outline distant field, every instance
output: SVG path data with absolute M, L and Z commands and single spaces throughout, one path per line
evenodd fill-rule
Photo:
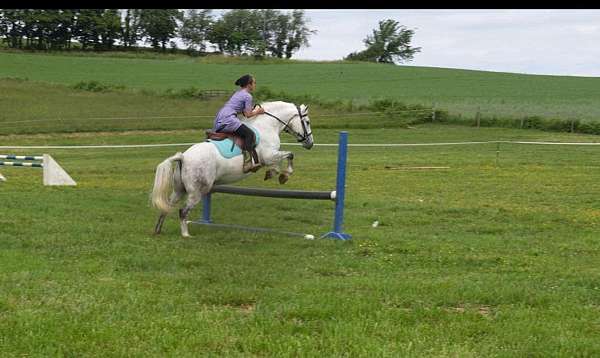
M 55 83 L 72 84 L 82 81 L 96 80 L 105 83 L 124 85 L 128 87 L 160 90 L 185 88 L 193 86 L 205 89 L 234 89 L 232 82 L 240 75 L 248 72 L 257 75 L 259 86 L 266 86 L 277 91 L 282 90 L 291 94 L 315 94 L 324 99 L 352 99 L 359 103 L 365 103 L 369 98 L 388 97 L 399 99 L 408 103 L 430 105 L 435 102 L 438 107 L 463 116 L 473 117 L 478 109 L 486 116 L 520 117 L 524 115 L 535 115 L 568 119 L 600 120 L 600 78 L 529 75 L 435 68 L 373 64 L 327 63 L 252 64 L 230 64 L 197 62 L 193 58 L 169 60 L 68 56 L 33 54 L 0 53 L 0 77 L 19 77 Z
M 72 89 L 62 84 L 57 84 L 9 79 L 0 79 L 0 135 L 6 134 L 60 132 L 150 130 L 179 129 L 186 128 L 192 130 L 200 136 L 203 129 L 212 127 L 214 116 L 225 99 L 202 100 L 148 95 L 127 91 L 100 93 Z M 362 112 L 366 115 L 348 115 L 328 109 L 321 108 L 317 105 L 310 105 L 310 112 L 314 128 L 398 127 L 397 120 L 380 115 Z

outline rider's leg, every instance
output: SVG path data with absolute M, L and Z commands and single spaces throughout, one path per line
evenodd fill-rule
M 250 128 L 243 124 L 235 131 L 235 134 L 239 136 L 243 139 L 244 143 L 244 147 L 242 149 L 250 153 L 252 157 L 254 163 L 246 167 L 246 169 L 256 171 L 261 165 L 259 161 L 258 155 L 256 151 L 256 145 L 255 134 Z

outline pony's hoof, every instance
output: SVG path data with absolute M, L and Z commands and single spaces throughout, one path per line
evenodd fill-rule
M 280 184 L 284 184 L 288 181 L 289 177 L 289 175 L 285 174 L 280 174 L 279 177 L 279 182 Z
M 193 236 L 188 234 L 184 235 L 182 235 L 182 238 L 188 239 L 189 238 L 193 238 Z
M 264 181 L 265 179 L 265 181 L 270 179 L 274 176 L 273 175 L 271 171 L 267 171 L 265 174 Z

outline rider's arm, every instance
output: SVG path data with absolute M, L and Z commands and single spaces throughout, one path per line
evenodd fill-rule
M 265 112 L 263 108 L 259 106 L 256 108 L 252 109 L 252 106 L 253 100 L 252 96 L 248 93 L 245 97 L 245 107 L 243 111 L 244 116 L 248 118 Z
M 261 114 L 265 112 L 263 108 L 261 107 L 259 107 L 253 110 L 243 112 L 246 117 L 251 117 L 256 115 Z

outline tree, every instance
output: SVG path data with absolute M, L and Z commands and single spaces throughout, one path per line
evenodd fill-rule
M 72 9 L 60 9 L 56 12 L 53 27 L 48 33 L 48 41 L 51 49 L 70 49 L 73 27 L 75 23 L 77 12 Z
M 137 41 L 141 39 L 140 13 L 140 9 L 126 9 L 125 17 L 122 24 L 121 29 L 121 39 L 123 43 L 123 46 L 127 49 L 137 44 Z
M 274 27 L 273 42 L 270 44 L 269 49 L 274 57 L 282 58 L 284 54 L 289 31 L 289 15 L 280 13 L 274 18 Z
M 38 42 L 36 48 L 45 50 L 48 49 L 58 50 L 66 48 L 70 48 L 70 44 L 73 33 L 75 23 L 77 16 L 77 11 L 70 9 L 46 9 L 44 10 L 33 10 L 30 14 L 31 21 L 26 21 L 26 34 L 28 46 L 33 46 L 32 40 L 30 40 L 31 35 L 27 28 L 32 29 L 35 36 Z
M 101 29 L 101 18 L 104 9 L 79 9 L 73 31 L 73 37 L 77 39 L 81 45 L 83 51 L 84 50 L 91 46 L 95 49 L 99 49 L 101 43 L 99 38 Z
M 295 10 L 289 15 L 276 10 L 270 9 L 254 10 L 236 9 L 226 13 L 213 24 L 207 39 L 216 46 L 222 52 L 234 55 L 252 54 L 256 57 L 262 57 L 266 55 L 282 58 L 291 58 L 294 52 L 304 46 L 309 46 L 308 39 L 310 35 L 316 33 L 316 30 L 310 30 L 307 25 L 307 20 L 302 10 Z
M 211 25 L 213 21 L 210 9 L 206 9 L 202 10 L 189 10 L 186 17 L 184 17 L 179 34 L 184 44 L 190 49 L 197 49 L 203 52 L 206 50 L 206 42 Z
M 150 42 L 153 48 L 157 49 L 161 48 L 163 52 L 166 51 L 166 46 L 169 41 L 176 36 L 178 28 L 178 20 L 182 21 L 182 13 L 176 9 L 142 9 L 140 15 L 140 25 L 144 36 L 148 37 L 147 42 Z
M 349 54 L 345 59 L 350 60 L 367 61 L 385 63 L 407 62 L 413 59 L 414 54 L 420 52 L 421 47 L 411 47 L 410 44 L 414 31 L 402 26 L 395 20 L 389 19 L 379 21 L 379 29 L 374 29 L 372 35 L 368 35 L 364 42 L 367 46 L 367 49 Z
M 260 39 L 260 35 L 257 31 L 256 26 L 257 21 L 252 11 L 244 9 L 234 9 L 223 14 L 220 19 L 215 22 L 208 34 L 208 40 L 212 43 L 216 45 L 221 52 L 233 55 L 239 55 L 252 53 L 257 43 Z
M 14 9 L 4 9 L 2 15 L 2 26 L 4 30 L 6 41 L 10 47 L 15 48 L 22 48 L 22 40 L 24 24 L 23 17 L 24 19 L 24 10 Z
M 9 30 L 9 24 L 5 17 L 5 9 L 0 9 L 0 41 L 2 41 L 6 38 L 7 38 Z
M 97 19 L 97 27 L 99 39 L 97 49 L 107 50 L 111 50 L 115 41 L 120 37 L 121 27 L 121 23 L 120 14 L 118 10 L 114 9 L 104 9 L 99 15 Z
M 34 47 L 34 40 L 37 29 L 40 25 L 40 14 L 44 11 L 37 9 L 22 9 L 24 10 L 19 10 L 21 23 L 18 35 L 19 37 L 19 47 L 24 47 L 20 43 L 22 37 L 25 37 L 25 43 L 24 48 L 29 49 Z
M 285 55 L 287 59 L 291 58 L 292 54 L 303 46 L 309 46 L 308 37 L 312 34 L 314 34 L 318 31 L 314 30 L 310 30 L 307 26 L 307 19 L 304 18 L 304 11 L 300 10 L 294 10 L 290 18 L 290 23 L 288 36 L 287 41 L 285 45 Z
M 35 48 L 43 50 L 49 49 L 63 49 L 69 45 L 72 33 L 75 12 L 68 9 L 17 9 L 15 10 L 4 10 L 0 18 L 0 23 L 4 33 L 11 47 L 24 48 L 31 49 Z M 25 38 L 25 44 L 21 43 Z
M 309 46 L 308 38 L 312 34 L 316 33 L 316 30 L 310 30 L 307 26 L 308 19 L 304 18 L 304 11 L 300 10 L 295 10 L 290 14 L 286 14 L 276 10 L 267 9 L 265 10 L 256 10 L 254 18 L 258 20 L 256 27 L 265 50 L 269 52 L 271 56 L 281 58 L 285 55 L 286 58 L 291 58 L 294 52 L 304 46 Z

